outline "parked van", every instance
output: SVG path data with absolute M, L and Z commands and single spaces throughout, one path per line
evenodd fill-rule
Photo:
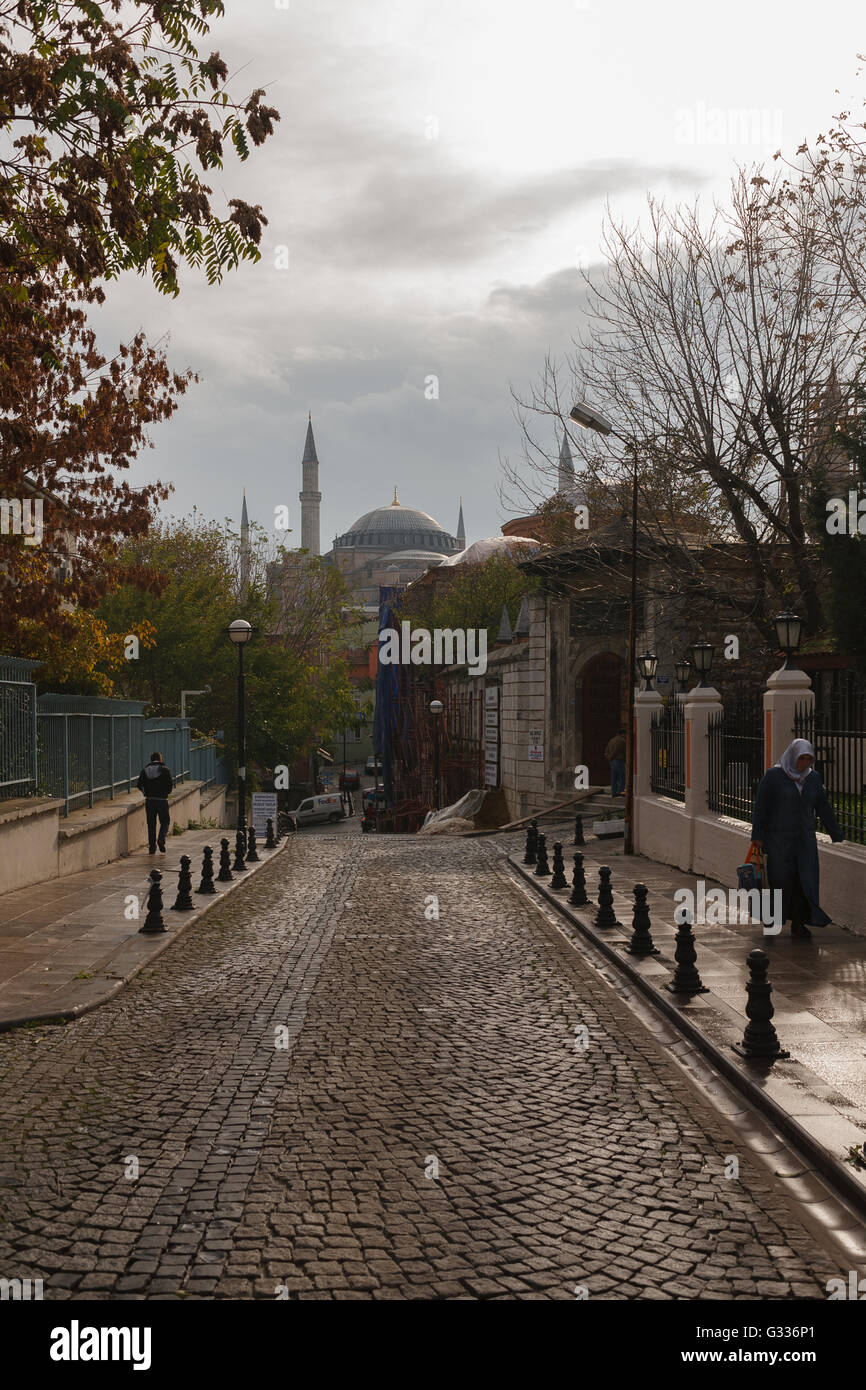
M 327 821 L 334 823 L 345 817 L 345 811 L 343 802 L 339 793 L 330 793 L 309 797 L 302 801 L 293 813 L 297 821 L 299 827 L 310 824 Z

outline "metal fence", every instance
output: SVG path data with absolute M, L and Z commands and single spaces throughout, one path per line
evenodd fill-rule
M 42 794 L 63 799 L 65 814 L 135 788 L 140 770 L 152 751 L 159 751 L 172 773 L 176 784 L 196 779 L 209 786 L 216 780 L 215 742 L 205 739 L 191 742 L 188 721 L 162 718 L 145 719 L 140 712 L 110 713 L 102 709 L 87 712 L 75 709 L 42 709 L 41 700 L 37 716 L 38 791 Z M 111 701 L 93 701 L 105 705 Z
M 708 722 L 709 755 L 708 766 L 708 808 L 736 819 L 751 822 L 755 795 L 764 770 L 763 698 L 758 694 L 741 698 L 721 712 L 711 715 Z
M 843 707 L 832 701 L 820 712 L 803 705 L 795 707 L 794 736 L 808 739 L 815 747 L 815 767 L 821 778 L 847 840 L 861 844 L 866 843 L 866 695 L 862 692 L 853 700 L 849 691 Z
M 0 658 L 0 797 L 11 798 L 34 794 L 37 782 L 36 743 L 36 688 L 30 677 L 36 663 L 12 658 Z
M 651 726 L 652 764 L 650 778 L 651 789 L 653 793 L 684 801 L 685 797 L 685 729 L 684 708 L 681 700 L 672 698 L 667 705 L 652 715 Z
M 188 720 L 168 717 L 144 718 L 145 702 L 49 694 L 38 697 L 30 675 L 36 663 L 0 656 L 0 798 L 40 795 L 63 799 L 63 814 L 134 789 L 140 770 L 152 751 L 160 751 L 178 784 L 192 779 L 209 786 L 217 781 L 216 745 L 212 739 L 191 740 Z

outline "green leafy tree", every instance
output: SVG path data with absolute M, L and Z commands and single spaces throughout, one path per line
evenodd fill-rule
M 433 587 L 428 588 L 412 585 L 406 592 L 399 608 L 399 620 L 408 620 L 418 627 L 449 629 L 487 629 L 488 646 L 497 638 L 503 606 L 507 607 L 512 626 L 516 621 L 522 598 L 536 586 L 536 581 L 523 573 L 512 559 L 500 554 L 494 554 L 481 563 L 458 565 L 435 574 Z
M 120 561 L 134 571 L 145 566 L 161 574 L 166 584 L 161 593 L 148 595 L 132 584 L 123 584 L 104 601 L 99 613 L 115 632 L 131 631 L 145 619 L 155 628 L 155 643 L 140 650 L 115 680 L 115 693 L 147 700 L 153 714 L 178 713 L 182 689 L 210 690 L 189 703 L 189 717 L 202 734 L 224 730 L 228 747 L 235 752 L 237 654 L 225 631 L 234 617 L 243 616 L 258 630 L 244 652 L 246 686 L 248 762 L 265 770 L 293 760 L 319 743 L 354 710 L 345 666 L 332 646 L 344 598 L 342 586 L 336 592 L 331 574 L 318 562 L 303 563 L 304 584 L 295 591 L 295 608 L 286 614 L 279 601 L 279 588 L 272 597 L 266 584 L 265 547 L 260 535 L 253 536 L 253 562 L 245 599 L 241 598 L 237 536 L 230 528 L 194 515 L 182 521 L 162 524 L 142 539 L 126 543 Z M 335 607 L 322 601 L 322 592 L 335 598 Z

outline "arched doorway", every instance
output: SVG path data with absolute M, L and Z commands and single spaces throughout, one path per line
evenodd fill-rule
M 581 725 L 581 748 L 580 761 L 588 766 L 590 783 L 595 784 L 609 783 L 610 770 L 603 751 L 607 743 L 623 724 L 621 711 L 623 666 L 622 658 L 612 653 L 603 653 L 591 659 L 583 669 L 578 679 L 576 709 L 580 711 Z

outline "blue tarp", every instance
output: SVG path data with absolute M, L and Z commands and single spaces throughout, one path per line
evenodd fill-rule
M 390 807 L 393 803 L 392 755 L 393 736 L 396 726 L 399 701 L 399 666 L 378 661 L 377 665 L 376 684 L 376 697 L 374 713 L 372 742 L 380 760 L 386 805 Z M 378 625 L 381 649 L 381 634 L 384 629 L 394 627 L 396 622 L 390 602 L 386 600 L 380 603 Z

